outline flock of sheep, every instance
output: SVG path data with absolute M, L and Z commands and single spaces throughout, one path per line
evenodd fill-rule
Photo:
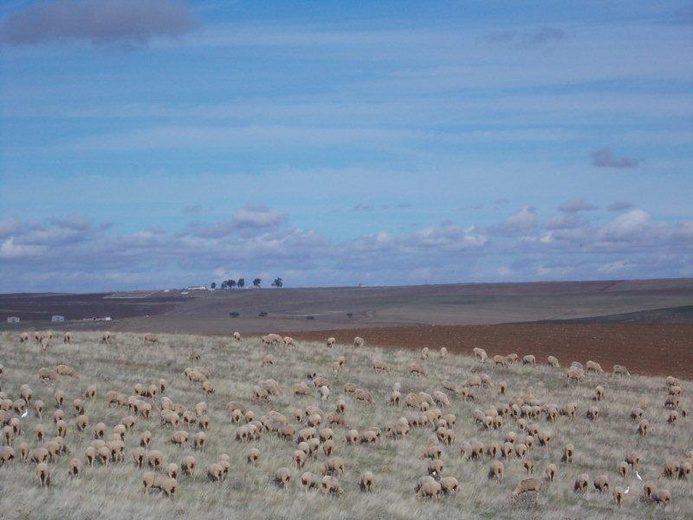
M 454 501 L 470 484 L 468 474 L 474 473 L 486 491 L 512 478 L 509 505 L 527 498 L 534 504 L 549 490 L 579 497 L 595 493 L 618 509 L 631 502 L 669 509 L 678 498 L 674 488 L 690 491 L 693 450 L 681 451 L 677 459 L 647 462 L 662 469 L 656 474 L 643 471 L 643 451 L 654 427 L 666 427 L 670 434 L 693 442 L 685 403 L 687 382 L 668 376 L 655 394 L 661 402 L 620 403 L 630 407 L 625 446 L 631 446 L 615 466 L 600 469 L 595 475 L 585 470 L 592 455 L 581 437 L 567 438 L 566 432 L 584 430 L 606 419 L 611 390 L 631 375 L 625 367 L 617 364 L 609 375 L 595 361 L 573 362 L 564 368 L 556 357 L 548 356 L 545 369 L 562 374 L 564 391 L 575 397 L 567 403 L 538 397 L 531 392 L 540 371 L 534 355 L 490 355 L 482 348 L 469 349 L 475 360 L 462 372 L 445 346 L 434 352 L 424 347 L 416 356 L 364 348 L 365 340 L 356 336 L 352 346 L 337 345 L 334 337 L 310 348 L 319 352 L 319 362 L 279 382 L 272 371 L 288 361 L 301 345 L 290 337 L 273 334 L 245 339 L 235 332 L 229 339 L 229 354 L 252 356 L 264 377 L 248 382 L 243 396 L 224 392 L 226 374 L 206 361 L 206 349 L 192 349 L 186 358 L 191 365 L 176 373 L 165 372 L 129 386 L 116 378 L 106 383 L 72 366 L 80 360 L 80 350 L 94 346 L 78 335 L 66 331 L 61 340 L 63 363 L 45 365 L 54 338 L 51 333 L 41 333 L 20 335 L 17 343 L 3 342 L 2 349 L 32 348 L 33 378 L 21 382 L 13 375 L 13 364 L 0 365 L 0 435 L 0 478 L 15 465 L 34 465 L 35 485 L 45 489 L 55 485 L 54 474 L 76 481 L 95 468 L 135 466 L 141 492 L 176 498 L 185 487 L 202 481 L 221 487 L 233 473 L 248 472 L 264 463 L 274 467 L 267 475 L 268 483 L 283 491 L 296 488 L 334 498 L 353 493 L 377 494 L 385 489 L 393 477 L 377 456 L 384 451 L 411 458 L 419 475 L 401 482 L 411 496 L 422 502 Z M 140 349 L 159 349 L 168 341 L 151 334 L 140 336 Z M 100 341 L 104 348 L 118 348 L 118 337 L 106 331 Z M 224 447 L 217 439 L 221 432 L 235 444 Z M 261 447 L 270 438 L 271 454 Z

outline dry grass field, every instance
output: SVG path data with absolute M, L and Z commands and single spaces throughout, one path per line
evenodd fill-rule
M 0 451 L 0 509 L 3 518 L 446 518 L 684 518 L 693 512 L 693 476 L 663 475 L 668 461 L 682 462 L 693 455 L 693 427 L 685 412 L 691 410 L 693 383 L 684 379 L 669 389 L 664 377 L 623 376 L 591 371 L 575 382 L 565 376 L 572 359 L 560 359 L 561 368 L 550 367 L 539 356 L 536 364 L 497 365 L 466 355 L 430 351 L 426 360 L 418 350 L 361 347 L 340 343 L 329 349 L 324 342 L 268 345 L 258 337 L 242 338 L 160 334 L 155 342 L 146 342 L 143 334 L 117 332 L 112 343 L 102 343 L 100 332 L 78 332 L 69 345 L 57 333 L 44 351 L 33 339 L 20 344 L 18 332 L 0 334 L 3 436 Z M 198 464 L 192 476 L 179 472 L 171 499 L 159 490 L 143 491 L 143 477 L 148 471 L 164 477 L 170 463 L 180 466 L 185 456 L 193 456 Z M 304 472 L 317 473 L 320 486 L 330 444 L 332 461 L 342 458 L 345 470 L 336 475 L 342 493 L 303 488 L 301 477 Z M 417 482 L 440 463 L 436 477 L 455 477 L 460 489 L 433 499 L 415 496 Z M 134 460 L 146 431 L 152 435 L 144 454 L 162 458 L 161 468 L 138 467 Z M 52 451 L 63 444 L 65 451 L 47 459 L 50 485 L 40 486 L 37 472 L 44 447 Z M 672 502 L 659 504 L 642 497 L 645 480 L 670 493 Z M 531 475 L 540 479 L 541 491 L 514 495 L 517 484 Z M 208 468 L 227 459 L 230 463 L 227 476 L 218 482 L 208 478 Z M 619 465 L 633 452 L 640 457 L 639 465 L 620 476 Z M 88 465 L 87 453 L 106 444 L 105 461 Z M 368 470 L 374 475 L 371 492 L 360 490 L 359 479 Z M 585 472 L 590 477 L 587 491 L 574 492 L 575 479 Z M 278 468 L 288 468 L 289 483 L 283 488 L 273 479 Z M 500 480 L 488 476 L 493 461 L 503 463 L 504 474 Z M 641 419 L 630 418 L 635 408 L 649 423 L 646 436 L 638 432 Z M 601 475 L 609 477 L 609 489 L 600 493 L 592 483 Z M 173 409 L 180 424 L 166 427 L 160 419 Z M 67 468 L 74 457 L 83 465 L 80 475 L 70 476 Z M 575 418 L 560 413 L 551 419 L 553 406 L 567 411 L 575 404 Z M 619 507 L 611 494 L 619 487 L 628 491 Z M 310 452 L 300 469 L 295 460 L 299 447 Z M 299 435 L 334 438 L 298 444 Z M 389 404 L 396 383 L 401 385 L 399 404 Z M 497 451 L 515 435 L 508 458 Z M 572 462 L 561 460 L 567 444 L 573 444 Z M 554 481 L 544 479 L 549 464 L 557 466 Z M 488 356 L 511 353 L 487 344 Z M 38 373 L 53 376 L 59 364 L 64 375 L 42 381 Z M 193 437 L 204 432 L 204 448 L 193 446 Z M 25 414 L 20 399 L 28 396 L 26 384 L 32 394 Z M 669 394 L 681 392 L 669 408 L 664 406 Z M 63 405 L 56 404 L 55 392 L 65 393 Z M 34 408 L 39 400 L 45 403 L 40 418 Z M 383 371 L 374 372 L 373 360 L 382 361 Z M 604 389 L 603 399 L 595 400 L 598 384 Z M 256 462 L 247 462 L 255 448 L 260 455 Z M 485 453 L 473 456 L 477 441 Z M 316 384 L 330 388 L 325 398 Z M 53 421 L 60 408 L 64 423 Z M 474 375 L 489 383 L 477 387 Z M 103 428 L 103 441 L 94 437 Z M 678 420 L 669 424 L 673 411 Z M 529 475 L 524 465 L 534 465 Z

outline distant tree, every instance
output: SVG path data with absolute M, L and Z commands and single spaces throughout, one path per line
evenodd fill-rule
M 255 278 L 253 281 L 253 283 L 254 287 L 259 288 L 261 288 L 260 287 L 262 280 L 259 278 Z
M 217 284 L 214 282 L 213 281 L 210 285 L 211 289 L 216 289 Z
M 236 280 L 230 279 L 226 281 L 228 288 L 234 288 L 237 284 Z
M 237 280 L 237 285 L 239 288 L 243 288 L 245 286 L 245 282 L 244 278 L 239 278 L 238 282 Z
M 227 281 L 223 281 L 221 284 L 221 289 L 224 290 L 228 288 L 228 286 Z
M 274 281 L 270 284 L 275 287 L 280 288 L 283 286 L 283 282 L 282 278 L 279 277 L 275 279 L 274 280 Z

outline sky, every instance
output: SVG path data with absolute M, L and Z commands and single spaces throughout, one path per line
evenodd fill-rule
M 276 276 L 288 287 L 584 280 L 693 277 L 693 3 L 680 1 L 456 1 L 380 0 L 376 2 L 335 1 L 16 0 L 0 4 L 0 292 L 87 292 L 184 287 L 260 277 L 267 288 Z

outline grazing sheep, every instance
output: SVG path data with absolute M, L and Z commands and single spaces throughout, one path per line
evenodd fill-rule
M 631 409 L 630 418 L 633 420 L 638 420 L 642 419 L 644 414 L 644 410 L 639 407 L 635 407 Z
M 556 465 L 554 464 L 549 464 L 545 469 L 544 476 L 545 480 L 550 481 L 548 482 L 553 482 L 558 474 L 558 469 Z
M 648 433 L 650 425 L 650 421 L 646 419 L 642 419 L 639 424 L 638 427 L 638 432 L 641 436 L 646 437 Z
M 29 341 L 30 337 L 28 333 L 26 332 L 22 332 L 24 333 L 21 333 L 19 338 L 20 342 L 21 343 L 25 343 Z
M 602 474 L 595 477 L 593 484 L 596 490 L 600 492 L 608 491 L 610 483 L 609 484 L 609 479 L 607 475 Z
M 156 335 L 152 334 L 146 334 L 143 339 L 145 344 L 146 343 L 154 344 L 159 341 L 159 339 Z
M 68 475 L 71 477 L 78 477 L 82 471 L 82 463 L 80 459 L 75 457 L 70 459 L 68 463 Z
M 625 366 L 616 364 L 614 365 L 613 366 L 613 374 L 615 375 L 619 375 L 630 376 L 630 373 Z
M 441 459 L 437 458 L 438 459 L 432 459 L 428 460 L 427 464 L 427 468 L 428 474 L 434 477 L 439 476 L 443 473 L 444 469 L 444 464 Z
M 345 470 L 345 465 L 344 460 L 340 457 L 332 457 L 325 460 L 323 466 L 323 475 L 332 474 L 341 477 Z
M 530 492 L 535 492 L 537 493 L 541 491 L 543 486 L 543 482 L 539 479 L 534 477 L 530 477 L 524 479 L 520 481 L 513 492 L 514 496 Z
M 534 355 L 528 354 L 530 355 L 525 355 L 522 359 L 522 361 L 523 365 L 535 365 L 536 363 L 536 358 Z
M 387 364 L 383 361 L 379 359 L 373 359 L 371 363 L 371 367 L 373 371 L 373 372 L 377 373 L 382 372 L 388 372 L 389 368 Z
M 482 348 L 477 347 L 473 348 L 473 353 L 475 358 L 482 362 L 485 362 L 488 358 L 488 356 L 486 352 L 483 348 Z
M 589 420 L 596 420 L 599 416 L 600 411 L 598 407 L 594 406 L 592 406 L 587 409 L 586 416 Z
M 655 503 L 660 504 L 666 505 L 670 504 L 672 499 L 670 491 L 665 489 L 661 489 L 652 494 L 652 499 Z
M 505 365 L 509 364 L 507 359 L 505 356 L 499 355 L 494 355 L 492 359 L 494 365 L 499 366 L 497 365 L 503 366 L 507 366 Z
M 169 463 L 167 467 L 167 476 L 176 480 L 180 471 L 180 467 L 175 463 Z
M 57 381 L 60 376 L 53 370 L 45 368 L 40 368 L 37 373 L 39 380 L 45 384 L 48 384 Z
M 327 337 L 326 343 L 327 347 L 334 347 L 334 346 L 336 343 L 336 339 L 333 337 L 329 337 L 328 339 Z
M 134 449 L 132 453 L 133 459 L 137 467 L 142 468 L 146 455 L 146 451 L 142 446 L 134 448 Z
M 634 453 L 629 453 L 631 454 L 626 455 L 625 459 L 624 459 L 627 464 L 633 468 L 637 468 L 639 465 L 640 461 L 640 457 L 638 454 Z
M 585 473 L 581 473 L 576 479 L 574 485 L 574 492 L 584 492 L 588 490 L 589 484 L 589 476 Z
M 448 355 L 448 349 L 445 347 L 441 347 L 440 350 L 440 355 L 442 358 L 446 358 Z
M 101 339 L 101 343 L 105 344 L 109 344 L 113 342 L 115 338 L 115 336 L 110 332 L 104 332 L 102 335 Z
M 374 480 L 373 472 L 369 471 L 366 471 L 360 475 L 359 482 L 358 482 L 360 490 L 363 492 L 371 492 Z
M 534 469 L 534 462 L 529 459 L 522 459 L 523 467 L 527 473 L 528 475 L 532 473 Z
M 157 470 L 162 465 L 163 461 L 163 453 L 158 450 L 152 450 L 147 453 L 146 458 L 149 466 Z
M 588 360 L 585 365 L 585 369 L 588 373 L 592 372 L 597 373 L 602 373 L 604 372 L 600 364 L 591 360 Z
M 322 480 L 321 476 L 310 472 L 304 472 L 301 476 L 301 482 L 305 490 L 307 491 L 310 489 L 317 489 L 321 486 Z
M 183 457 L 181 461 L 180 467 L 183 472 L 190 477 L 194 476 L 197 464 L 195 457 L 189 455 Z
M 499 481 L 503 479 L 504 473 L 504 466 L 502 462 L 495 460 L 491 462 L 489 469 L 488 476 L 489 479 L 494 479 Z
M 420 478 L 415 487 L 415 493 L 418 498 L 430 497 L 435 499 L 437 501 L 439 500 L 442 492 L 442 485 L 431 476 L 426 476 Z
M 89 417 L 85 414 L 81 414 L 83 415 L 79 415 L 76 419 L 76 427 L 79 432 L 83 432 L 88 426 L 89 422 Z
M 42 462 L 37 465 L 36 472 L 37 477 L 39 481 L 40 487 L 50 487 L 50 471 L 47 464 L 44 462 Z
M 219 485 L 224 478 L 224 469 L 222 465 L 217 463 L 211 463 L 207 468 L 207 478 L 211 481 L 215 482 Z
M 572 444 L 568 444 L 564 447 L 563 454 L 561 460 L 563 462 L 568 463 L 572 463 L 573 459 L 574 451 L 574 447 Z
M 235 341 L 240 342 L 242 338 L 240 332 L 236 331 L 234 333 L 233 331 L 232 337 Z
M 603 400 L 605 394 L 605 390 L 603 386 L 599 385 L 595 388 L 595 394 L 594 399 L 595 401 L 599 401 Z
M 684 461 L 680 463 L 679 476 L 678 474 L 679 479 L 687 480 L 693 471 L 693 457 Z
M 363 338 L 359 336 L 356 336 L 353 341 L 354 346 L 357 347 L 363 347 L 365 344 L 365 342 Z
M 557 358 L 553 356 L 548 356 L 547 361 L 549 365 L 555 368 L 560 368 L 560 364 Z
M 338 479 L 335 476 L 327 475 L 322 477 L 321 485 L 322 489 L 325 494 L 330 494 L 339 495 L 344 494 Z
M 650 480 L 644 482 L 643 487 L 643 498 L 647 501 L 652 500 L 657 490 L 656 486 L 654 482 Z
M 16 454 L 14 448 L 7 446 L 0 446 L 0 467 L 7 463 L 12 462 L 15 458 Z
M 671 425 L 675 425 L 678 419 L 678 412 L 675 410 L 670 410 L 668 415 L 667 422 Z
M 619 507 L 621 507 L 623 499 L 626 493 L 626 491 L 621 487 L 615 487 L 612 493 L 612 496 L 614 500 Z
M 281 467 L 275 471 L 273 479 L 276 485 L 281 488 L 286 488 L 290 482 L 291 478 L 291 470 L 286 467 Z
M 35 414 L 38 419 L 42 419 L 42 414 L 45 407 L 45 403 L 41 400 L 35 400 L 34 403 L 34 408 Z
M 623 461 L 619 463 L 618 468 L 618 472 L 621 477 L 625 479 L 629 471 L 630 467 L 626 462 Z
M 294 340 L 292 337 L 288 336 L 282 338 L 283 343 L 287 346 L 293 346 L 295 345 Z
M 197 450 L 204 451 L 206 444 L 206 434 L 203 432 L 199 432 L 193 435 L 193 448 Z
M 584 371 L 576 367 L 572 367 L 567 370 L 566 375 L 567 379 L 571 380 L 572 381 L 580 381 L 584 379 Z
M 248 452 L 246 459 L 248 464 L 255 464 L 259 461 L 260 457 L 260 451 L 257 447 L 252 447 Z
M 293 455 L 293 459 L 298 469 L 302 469 L 305 464 L 308 458 L 308 455 L 303 451 L 299 449 L 298 449 L 294 451 Z

